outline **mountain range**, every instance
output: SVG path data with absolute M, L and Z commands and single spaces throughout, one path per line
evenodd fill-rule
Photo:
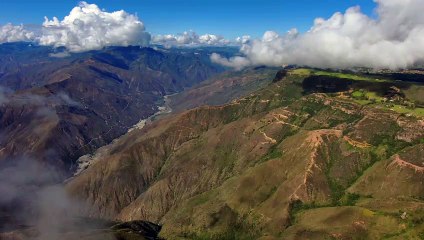
M 116 47 L 86 53 L 60 56 L 53 48 L 14 43 L 0 45 L 0 55 L 1 63 L 0 76 L 1 98 L 0 117 L 1 141 L 0 164 L 5 164 L 23 157 L 41 160 L 56 168 L 66 177 L 74 171 L 78 157 L 90 152 L 120 136 L 141 119 L 147 118 L 157 112 L 164 96 L 178 92 L 223 71 L 223 67 L 210 63 L 209 56 L 211 49 L 160 49 L 133 47 Z
M 0 236 L 6 239 L 32 239 L 46 235 L 45 239 L 358 239 L 422 239 L 424 235 L 424 101 L 423 71 L 419 69 L 405 71 L 335 70 L 291 66 L 274 68 L 258 66 L 238 71 L 226 69 L 212 63 L 209 58 L 212 52 L 230 56 L 235 53 L 233 48 L 167 48 L 111 47 L 103 50 L 67 56 L 47 47 L 13 44 L 0 46 L 1 64 L 0 84 L 2 88 L 0 115 L 1 131 L 0 171 L 23 161 L 22 169 L 30 169 L 31 162 L 39 162 L 51 173 L 46 181 L 35 178 L 49 190 L 19 185 L 28 181 L 11 181 L 29 193 L 8 201 L 0 200 L 0 222 L 4 224 Z M 40 212 L 36 222 L 28 221 L 32 204 Z M 57 224 L 44 224 L 42 219 L 56 217 Z M 30 199 L 40 194 L 48 199 L 35 203 Z
M 402 107 L 424 92 L 424 85 L 390 79 L 390 75 L 377 79 L 365 74 L 351 74 L 309 69 L 276 70 L 259 68 L 244 71 L 236 78 L 230 74 L 219 79 L 227 83 L 233 80 L 234 86 L 243 86 L 244 81 L 255 84 L 254 80 L 245 80 L 251 76 L 257 79 L 265 75 L 258 89 L 223 105 L 213 106 L 214 97 L 209 97 L 198 105 L 210 102 L 212 106 L 202 106 L 160 119 L 142 129 L 131 132 L 109 147 L 98 161 L 66 184 L 67 192 L 89 205 L 82 212 L 90 217 L 125 221 L 146 220 L 164 225 L 160 235 L 167 239 L 380 239 L 420 238 L 423 230 L 423 172 L 424 136 L 423 107 L 410 108 Z M 180 95 L 183 100 L 191 95 L 198 99 L 204 88 L 220 85 L 218 80 L 208 85 L 202 85 Z M 232 87 L 215 91 L 216 99 L 222 99 L 225 91 L 231 97 Z M 337 85 L 347 81 L 350 90 L 346 90 Z M 267 71 L 274 71 L 275 78 L 270 78 Z M 394 89 L 399 89 L 398 95 L 393 94 Z

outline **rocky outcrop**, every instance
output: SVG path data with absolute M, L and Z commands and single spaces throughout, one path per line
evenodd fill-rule
M 288 72 L 286 71 L 288 70 L 283 70 L 285 69 L 278 71 L 276 75 L 273 80 L 274 83 L 282 80 L 286 77 Z

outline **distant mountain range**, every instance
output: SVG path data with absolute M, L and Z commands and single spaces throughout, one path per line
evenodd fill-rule
M 1 89 L 0 108 L 0 166 L 23 157 L 36 159 L 47 162 L 69 176 L 75 169 L 75 162 L 80 156 L 90 152 L 107 143 L 124 133 L 141 119 L 146 118 L 158 111 L 164 96 L 178 92 L 224 71 L 223 67 L 211 63 L 209 59 L 210 52 L 218 50 L 210 48 L 190 49 L 177 49 L 126 47 L 113 47 L 98 51 L 68 55 L 64 49 L 55 49 L 23 43 L 0 44 L 0 85 Z M 236 49 L 229 48 L 219 50 L 229 54 Z

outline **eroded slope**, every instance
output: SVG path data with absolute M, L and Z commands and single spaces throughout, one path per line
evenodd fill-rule
M 162 236 L 172 239 L 179 238 L 222 239 L 282 238 L 293 239 L 321 239 L 325 237 L 340 239 L 352 239 L 396 237 L 406 234 L 417 238 L 423 232 L 419 214 L 404 218 L 382 203 L 391 201 L 408 214 L 422 205 L 422 173 L 419 159 L 423 159 L 420 142 L 424 137 L 421 119 L 370 105 L 364 105 L 339 95 L 319 93 L 305 94 L 302 84 L 305 73 L 295 70 L 288 73 L 286 77 L 250 95 L 223 106 L 198 108 L 157 121 L 143 129 L 130 133 L 105 156 L 69 183 L 67 187 L 72 195 L 85 201 L 91 207 L 84 213 L 92 217 L 116 218 L 125 221 L 138 219 L 147 220 L 163 224 Z

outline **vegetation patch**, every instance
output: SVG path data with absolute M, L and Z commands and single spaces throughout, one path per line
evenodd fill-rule
M 346 193 L 340 200 L 339 202 L 341 206 L 355 206 L 358 201 L 359 200 L 361 196 L 359 194 L 353 193 Z
M 292 202 L 289 207 L 289 214 L 290 224 L 293 225 L 296 223 L 296 216 L 300 213 L 307 210 L 324 207 L 329 207 L 329 205 L 318 205 L 314 203 L 304 203 L 299 200 Z
M 311 69 L 302 68 L 298 68 L 300 69 L 297 69 L 290 71 L 291 74 L 298 75 L 305 77 L 309 76 L 311 73 L 312 72 Z
M 226 145 L 218 147 L 215 152 L 215 157 L 216 163 L 221 170 L 226 169 L 230 170 L 231 172 L 237 159 L 237 155 L 235 151 L 236 147 L 230 144 L 226 144 Z
M 385 110 L 386 109 L 394 111 L 398 113 L 410 115 L 418 117 L 424 117 L 424 108 L 413 107 L 409 107 L 397 104 L 392 104 L 385 106 Z
M 358 75 L 360 74 L 355 74 L 338 72 L 320 71 L 315 71 L 314 70 L 313 75 L 322 76 L 327 76 L 340 78 L 353 80 L 360 81 L 382 82 L 386 82 L 390 80 L 373 78 L 373 77 Z
M 226 227 L 226 229 L 222 231 L 210 232 L 212 231 L 184 232 L 179 236 L 184 239 L 197 240 L 245 240 L 258 239 L 261 235 L 261 231 L 259 227 L 259 223 L 255 221 L 250 221 L 245 217 L 240 217 L 235 224 Z
M 278 149 L 276 145 L 274 145 L 274 147 L 273 145 L 267 155 L 264 156 L 262 162 L 263 162 L 273 159 L 281 158 L 283 156 L 282 152 Z

